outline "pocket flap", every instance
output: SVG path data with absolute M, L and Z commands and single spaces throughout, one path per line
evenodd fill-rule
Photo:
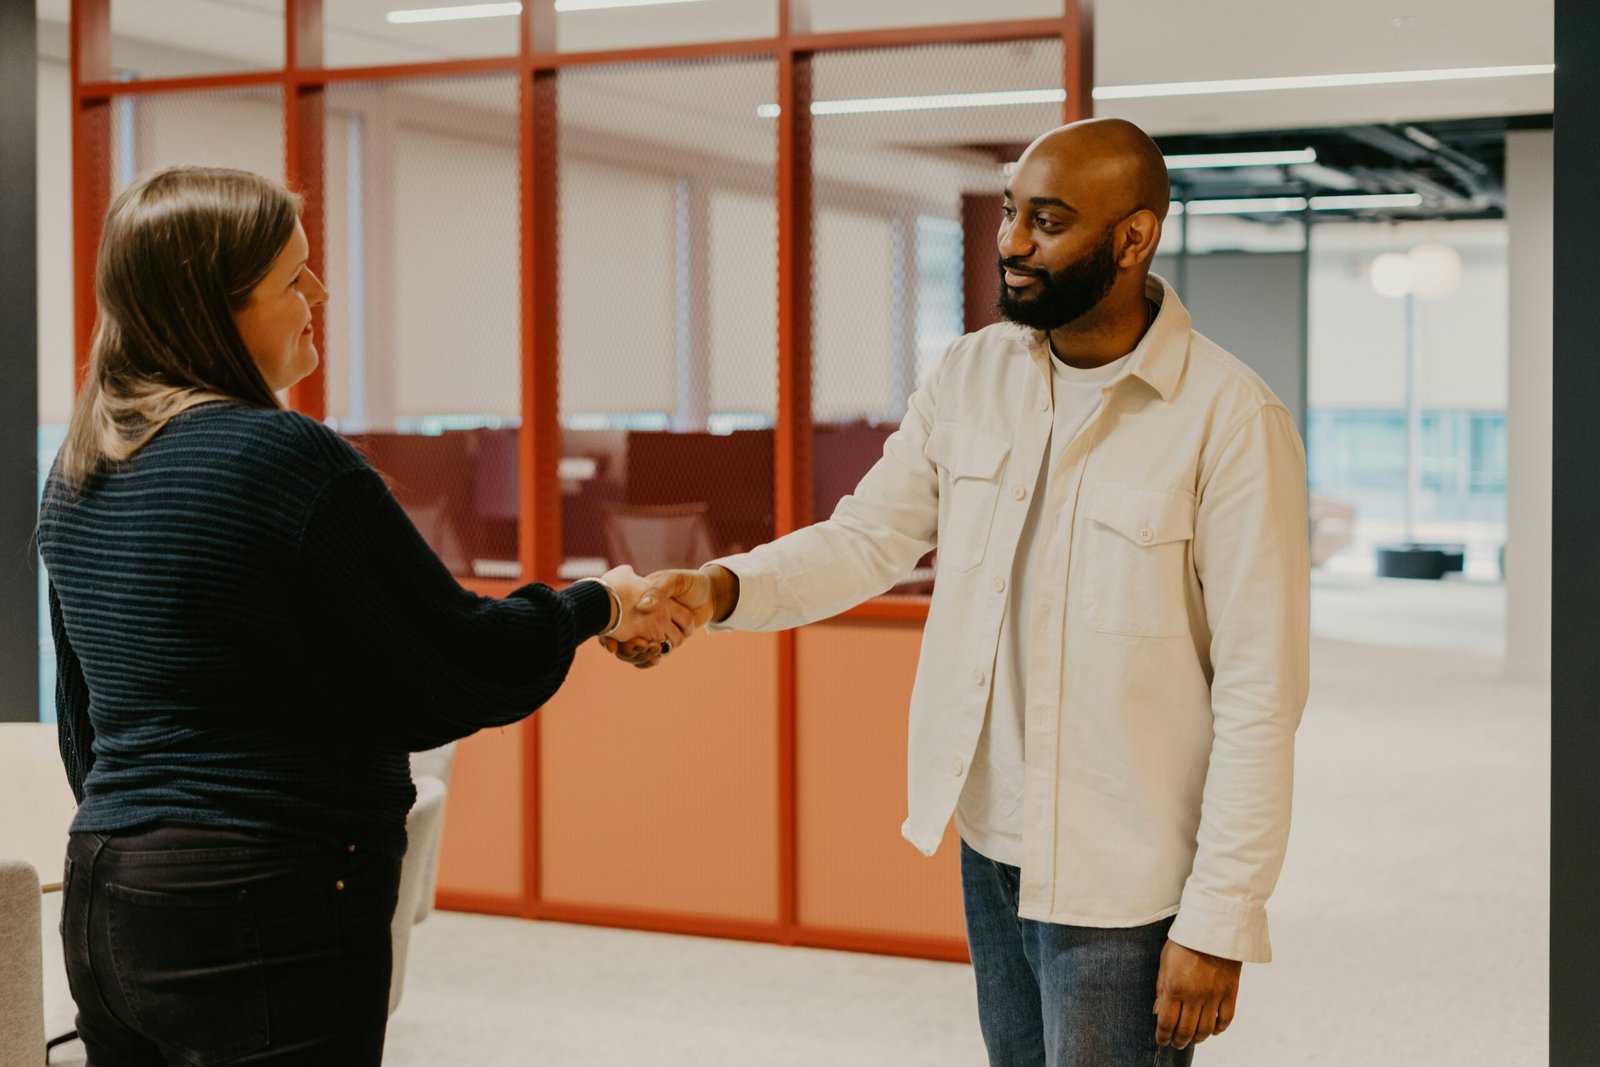
M 1178 490 L 1154 490 L 1120 485 L 1098 485 L 1091 495 L 1088 514 L 1091 520 L 1115 531 L 1136 544 L 1150 546 L 1187 540 L 1193 537 L 1195 501 L 1193 496 Z
M 950 423 L 941 422 L 934 425 L 924 449 L 925 456 L 936 464 L 949 470 L 954 478 L 974 478 L 988 480 L 997 478 L 1010 450 L 1009 442 L 984 432 Z

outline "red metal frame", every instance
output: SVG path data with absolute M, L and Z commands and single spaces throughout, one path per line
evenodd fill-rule
M 804 0 L 779 0 L 779 33 L 769 38 L 583 52 L 556 51 L 554 0 L 531 0 L 523 5 L 518 54 L 442 62 L 326 68 L 322 48 L 323 0 L 285 0 L 285 66 L 278 70 L 122 82 L 112 81 L 110 0 L 71 0 L 70 51 L 74 105 L 72 134 L 75 279 L 75 361 L 78 384 L 83 382 L 95 324 L 93 263 L 111 187 L 110 102 L 118 96 L 277 86 L 284 92 L 285 176 L 306 201 L 305 222 L 314 270 L 324 264 L 324 98 L 327 84 L 517 72 L 519 80 L 520 254 L 522 263 L 520 493 L 519 557 L 525 579 L 555 580 L 561 557 L 558 307 L 559 180 L 557 90 L 560 70 L 576 67 L 734 57 L 777 57 L 777 147 L 779 384 L 774 456 L 775 516 L 779 535 L 812 521 L 811 303 L 812 197 L 810 100 L 812 56 L 824 52 L 1059 37 L 1063 46 L 1064 122 L 1093 114 L 1093 0 L 1064 0 L 1062 17 L 828 33 L 797 32 L 808 23 Z M 440 908 L 957 961 L 968 958 L 961 940 L 904 936 L 802 925 L 798 922 L 795 717 L 796 642 L 792 632 L 778 637 L 779 920 L 773 924 L 543 900 L 540 867 L 539 717 L 523 733 L 524 883 L 520 896 L 440 890 Z M 926 597 L 879 597 L 844 614 L 846 618 L 926 621 Z M 291 392 L 293 406 L 319 418 L 324 414 L 324 378 L 320 372 Z M 465 585 L 482 595 L 505 596 L 519 583 L 501 580 L 468 580 Z
M 89 99 L 79 97 L 74 101 L 72 130 L 74 247 L 74 350 L 75 386 L 80 389 L 86 377 L 96 322 L 94 268 L 103 220 L 110 203 L 111 177 L 111 114 L 109 98 Z M 109 0 L 72 0 L 69 29 L 69 53 L 70 73 L 74 86 L 85 80 L 109 81 L 111 73 L 111 38 Z
M 519 437 L 519 554 L 524 580 L 555 581 L 561 558 L 561 494 L 558 471 L 561 442 L 559 418 L 559 167 L 557 74 L 532 68 L 527 59 L 536 51 L 555 46 L 555 0 L 530 0 L 522 6 L 519 38 L 523 67 L 519 75 L 519 153 L 521 174 L 520 259 L 523 268 L 521 331 L 522 428 Z M 541 717 L 535 715 L 524 730 L 523 781 L 525 800 L 523 826 L 524 895 L 522 913 L 529 918 L 539 915 L 542 896 L 540 816 L 541 778 L 540 755 Z
M 285 182 L 302 196 L 301 222 L 309 244 L 308 267 L 321 278 L 325 273 L 325 89 L 322 84 L 296 82 L 284 85 Z M 289 73 L 305 65 L 320 67 L 323 61 L 323 0 L 287 0 L 286 23 L 286 62 Z M 326 416 L 326 360 L 330 357 L 324 307 L 313 309 L 314 335 L 321 344 L 321 359 L 313 373 L 289 388 L 292 408 L 320 421 Z

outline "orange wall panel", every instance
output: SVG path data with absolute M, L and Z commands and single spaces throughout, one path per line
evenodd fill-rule
M 540 740 L 542 897 L 551 903 L 678 913 L 743 921 L 774 922 L 778 920 L 777 639 L 774 635 L 729 633 L 695 638 L 654 669 L 642 671 L 619 664 L 590 641 L 580 652 L 566 684 L 542 715 Z
M 520 897 L 523 892 L 523 733 L 527 726 L 521 723 L 506 728 L 485 730 L 459 742 L 447 797 L 440 858 L 439 889 L 446 894 Z
M 899 835 L 906 812 L 906 721 L 923 627 L 917 621 L 837 620 L 805 628 L 798 635 L 796 656 L 798 919 L 803 925 L 922 937 L 962 939 L 964 935 L 959 874 L 959 842 L 952 825 L 934 858 L 925 858 Z

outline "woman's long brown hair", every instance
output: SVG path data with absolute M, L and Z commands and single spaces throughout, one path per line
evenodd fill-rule
M 96 291 L 99 321 L 91 349 L 87 379 L 78 394 L 58 461 L 59 482 L 73 496 L 85 491 L 96 474 L 126 462 L 174 416 L 202 402 L 225 400 L 262 409 L 281 406 L 246 347 L 233 318 L 292 237 L 300 205 L 298 198 L 273 181 L 246 171 L 181 165 L 157 171 L 128 186 L 114 201 L 108 212 L 97 254 Z

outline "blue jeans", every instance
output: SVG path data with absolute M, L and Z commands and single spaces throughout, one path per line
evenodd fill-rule
M 1160 957 L 1172 919 L 1134 928 L 1096 928 L 1060 925 L 1021 918 L 1018 913 L 1020 869 L 988 859 L 961 842 L 961 867 L 968 942 L 976 977 L 980 1024 L 992 1067 L 1187 1067 L 1195 1050 L 1157 1046 L 1153 1010 Z

